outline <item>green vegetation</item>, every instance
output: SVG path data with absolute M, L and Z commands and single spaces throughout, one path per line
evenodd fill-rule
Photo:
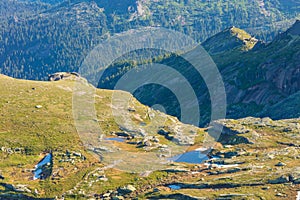
M 279 31 L 283 31 L 292 23 L 299 13 L 296 8 L 299 4 L 291 0 L 282 2 L 278 0 L 266 3 L 264 7 L 260 5 L 258 0 L 249 2 L 244 0 L 201 1 L 197 0 L 181 1 L 176 0 L 160 1 L 136 1 L 128 0 L 117 3 L 120 1 L 102 1 L 76 0 L 66 1 L 60 4 L 55 4 L 56 1 L 43 1 L 51 4 L 40 3 L 40 1 L 26 1 L 4 1 L 0 3 L 0 9 L 3 14 L 0 26 L 0 73 L 15 77 L 36 80 L 47 80 L 47 75 L 59 71 L 77 71 L 86 55 L 99 43 L 112 35 L 131 29 L 149 26 L 159 26 L 183 32 L 197 41 L 202 42 L 217 33 L 229 27 L 235 26 L 246 30 L 259 39 L 270 41 Z M 248 42 L 245 49 L 251 49 L 254 43 Z
M 298 138 L 299 119 L 274 121 L 270 119 L 248 118 L 236 120 L 221 120 L 215 123 L 223 124 L 226 128 L 219 142 L 213 148 L 209 155 L 221 156 L 221 159 L 206 164 L 170 163 L 166 167 L 146 175 L 133 172 L 120 171 L 116 168 L 109 168 L 84 146 L 84 140 L 81 141 L 75 129 L 72 114 L 72 89 L 75 81 L 69 80 L 64 80 L 56 82 L 38 82 L 13 79 L 0 75 L 0 89 L 2 96 L 0 104 L 1 113 L 0 118 L 0 175 L 5 178 L 0 180 L 0 197 L 9 198 L 19 194 L 18 199 L 35 198 L 51 198 L 64 195 L 66 199 L 86 199 L 94 196 L 113 195 L 117 194 L 131 199 L 137 197 L 141 198 L 188 197 L 200 197 L 215 198 L 230 194 L 249 195 L 255 199 L 270 197 L 278 200 L 280 194 L 287 198 L 292 199 L 300 188 L 297 182 L 300 178 L 295 172 L 299 162 L 297 149 L 300 145 Z M 132 97 L 128 105 L 131 109 L 130 117 L 135 125 L 145 129 L 149 136 L 156 136 L 161 145 L 172 146 L 172 142 L 157 132 L 162 129 L 175 137 L 174 128 L 181 125 L 185 133 L 191 130 L 191 126 L 182 124 L 175 118 L 150 110 Z M 122 132 L 111 113 L 112 91 L 106 90 L 96 90 L 96 106 L 98 121 L 104 133 L 109 137 L 116 137 L 116 133 Z M 135 138 L 120 142 L 112 142 L 119 148 L 135 156 L 134 165 L 142 164 L 145 158 L 150 159 L 153 152 L 157 153 L 155 148 L 149 149 L 134 143 L 139 138 Z M 51 177 L 45 180 L 33 180 L 32 169 L 51 149 L 54 157 Z M 194 145 L 182 148 L 189 151 L 200 148 L 206 134 L 203 129 L 195 128 L 196 136 Z M 277 178 L 288 174 L 294 179 L 284 180 L 289 184 L 275 183 Z M 120 188 L 129 186 L 136 190 L 124 195 Z M 171 184 L 179 184 L 182 188 L 178 190 L 170 190 L 167 186 Z M 214 167 L 216 163 L 234 166 L 224 168 Z M 122 114 L 125 108 L 118 104 L 116 109 Z M 16 191 L 18 187 L 26 187 L 27 191 Z M 124 97 L 130 94 L 117 91 Z M 284 163 L 281 167 L 275 166 L 280 162 Z M 155 119 L 149 119 L 154 113 Z M 66 161 L 69 157 L 72 161 Z
M 79 137 L 75 128 L 72 110 L 72 89 L 75 81 L 69 80 L 54 82 L 38 82 L 13 79 L 0 74 L 0 86 L 1 96 L 0 107 L 1 111 L 0 120 L 0 175 L 6 178 L 0 181 L 0 183 L 17 185 L 22 184 L 26 184 L 32 192 L 25 194 L 30 196 L 51 197 L 62 194 L 71 190 L 78 184 L 83 188 L 90 188 L 83 180 L 92 180 L 98 177 L 93 177 L 90 173 L 99 168 L 103 169 L 103 163 L 100 163 L 96 155 L 84 146 L 85 140 Z M 131 118 L 134 124 L 138 127 L 145 129 L 147 134 L 157 136 L 163 145 L 175 145 L 170 141 L 157 134 L 159 128 L 164 126 L 169 127 L 172 134 L 176 136 L 173 131 L 173 126 L 181 126 L 181 123 L 175 118 L 150 110 L 131 97 L 129 104 L 131 108 L 134 108 Z M 112 113 L 111 107 L 113 94 L 113 91 L 105 90 L 97 90 L 97 100 L 95 104 L 99 123 L 104 134 L 111 137 L 116 133 L 121 132 L 120 127 Z M 127 173 L 108 169 L 104 171 L 109 180 L 108 182 L 100 182 L 93 187 L 92 191 L 101 193 L 111 189 L 115 189 L 127 183 L 134 183 L 137 174 Z M 42 180 L 33 180 L 32 168 L 41 160 L 45 153 L 52 150 L 54 156 L 53 175 L 50 179 Z M 145 150 L 137 145 L 132 144 L 128 143 L 114 143 L 120 148 L 129 152 L 146 155 Z M 66 161 L 68 153 L 65 152 L 77 152 L 83 155 L 85 159 L 73 158 L 69 161 Z M 201 145 L 204 133 L 202 129 L 198 129 L 198 138 L 195 145 Z M 150 120 L 148 115 L 155 115 L 154 119 Z M 130 95 L 124 92 L 117 92 L 126 96 Z M 151 175 L 153 179 L 160 176 L 158 171 L 157 176 Z M 191 128 L 187 124 L 182 127 Z M 73 193 L 79 194 L 79 189 Z M 39 194 L 34 193 L 35 188 Z M 117 108 L 121 112 L 123 108 Z M 155 150 L 149 150 L 149 152 L 155 152 Z M 2 189 L 0 193 L 6 193 Z M 19 152 L 15 149 L 21 149 Z M 7 190 L 13 193 L 18 193 Z
M 285 32 L 277 36 L 271 43 L 267 44 L 262 43 L 243 30 L 234 27 L 223 31 L 203 42 L 202 45 L 212 57 L 221 73 L 226 88 L 227 96 L 227 118 L 238 118 L 250 116 L 273 116 L 277 119 L 299 117 L 299 106 L 297 102 L 296 94 L 299 90 L 299 61 L 298 57 L 300 49 L 300 35 L 295 33 L 299 26 L 299 20 L 294 25 Z M 204 126 L 209 122 L 211 109 L 208 91 L 204 82 L 191 65 L 183 59 L 181 55 L 165 53 L 165 56 L 161 56 L 157 59 L 134 60 L 134 55 L 128 55 L 114 63 L 104 71 L 103 76 L 99 83 L 98 87 L 109 89 L 113 89 L 120 78 L 127 72 L 132 69 L 139 71 L 139 65 L 146 63 L 159 63 L 171 67 L 182 74 L 189 82 L 198 98 L 200 109 L 201 107 L 201 119 L 200 126 Z M 153 85 L 149 86 L 144 86 L 134 93 L 135 97 L 144 104 L 151 106 L 157 104 L 165 105 L 164 106 L 168 114 L 181 118 L 181 110 L 170 92 L 161 87 Z M 280 109 L 283 102 L 286 106 Z M 150 54 L 148 51 L 143 54 Z M 193 51 L 198 51 L 196 47 Z

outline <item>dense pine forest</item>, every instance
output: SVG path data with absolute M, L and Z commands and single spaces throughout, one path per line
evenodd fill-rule
M 257 38 L 267 42 L 271 41 L 278 32 L 284 31 L 294 22 L 298 15 L 299 5 L 296 1 L 277 0 L 272 2 L 259 0 L 249 1 L 208 1 L 204 0 L 200 1 L 195 0 L 139 1 L 128 0 L 124 2 L 106 0 L 102 1 L 75 0 L 63 1 L 59 0 L 47 1 L 10 0 L 0 2 L 1 21 L 0 26 L 0 72 L 14 77 L 38 80 L 46 80 L 48 74 L 60 71 L 77 71 L 83 59 L 93 47 L 112 35 L 131 29 L 148 26 L 160 26 L 183 32 L 199 42 L 203 41 L 224 29 L 234 26 L 244 29 Z

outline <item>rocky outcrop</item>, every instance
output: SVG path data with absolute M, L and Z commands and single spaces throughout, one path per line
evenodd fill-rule
M 118 192 L 122 194 L 126 194 L 131 193 L 137 190 L 136 189 L 133 185 L 128 185 L 123 187 L 122 187 L 118 189 Z
M 225 30 L 219 33 L 205 41 L 202 45 L 208 52 L 211 55 L 217 54 L 231 50 L 236 50 L 234 49 L 243 50 L 249 50 L 253 48 L 258 41 L 257 39 L 253 37 L 245 31 L 235 27 L 231 27 L 231 28 Z
M 283 175 L 277 178 L 268 180 L 268 183 L 273 184 L 279 184 L 288 183 L 290 181 L 290 177 L 287 175 Z
M 14 185 L 12 184 L 0 183 L 0 185 L 7 189 L 8 190 L 18 192 L 31 193 L 31 191 L 28 187 L 27 185 L 20 184 Z M 0 198 L 1 200 L 1 195 Z
M 245 53 L 241 53 L 232 57 L 231 49 L 213 56 L 216 63 L 221 72 L 223 79 L 226 91 L 228 107 L 227 112 L 227 118 L 240 118 L 248 116 L 273 116 L 277 119 L 290 118 L 299 117 L 299 101 L 292 101 L 291 97 L 287 103 L 286 99 L 300 91 L 300 51 L 299 53 L 300 40 L 299 29 L 300 23 L 298 20 L 290 29 L 280 35 L 272 42 L 266 45 L 258 45 L 255 50 L 251 50 Z M 207 49 L 212 52 L 213 47 L 219 47 L 223 43 L 218 39 L 219 34 L 206 41 L 204 45 L 209 43 Z M 282 102 L 289 106 L 281 107 Z
M 70 72 L 59 72 L 52 74 L 48 75 L 48 80 L 51 81 L 59 81 L 65 79 L 71 79 L 73 80 L 77 78 L 75 77 L 80 77 L 80 75 L 78 73 L 74 72 L 68 73 Z
M 0 148 L 0 151 L 10 154 L 15 154 L 13 153 L 20 154 L 24 154 L 26 153 L 24 148 L 20 147 L 12 148 L 8 147 L 4 147 L 4 146 Z
M 231 145 L 243 143 L 247 144 L 251 144 L 256 143 L 262 136 L 255 130 L 258 129 L 269 128 L 276 132 L 293 133 L 299 133 L 300 129 L 300 124 L 298 119 L 277 120 L 273 120 L 267 117 L 263 118 L 248 117 L 237 120 L 230 119 L 218 120 L 212 123 L 212 125 L 209 129 L 213 132 L 214 129 L 219 130 L 223 128 L 220 138 L 218 138 L 221 143 L 225 145 Z M 287 143 L 280 141 L 277 142 L 280 144 L 297 147 L 300 146 L 300 144 L 298 141 L 294 141 L 294 143 Z

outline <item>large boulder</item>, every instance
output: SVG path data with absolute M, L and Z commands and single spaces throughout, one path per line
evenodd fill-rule
M 131 193 L 137 190 L 136 189 L 133 185 L 128 185 L 123 187 L 122 187 L 118 189 L 118 192 L 122 194 L 126 194 Z
M 268 180 L 268 183 L 273 184 L 279 184 L 288 183 L 290 181 L 290 177 L 286 175 L 283 175 L 275 179 Z

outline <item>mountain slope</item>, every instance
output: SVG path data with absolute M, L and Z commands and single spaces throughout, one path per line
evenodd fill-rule
M 293 26 L 284 33 L 280 34 L 275 40 L 268 45 L 262 46 L 252 51 L 245 53 L 237 53 L 230 51 L 224 53 L 213 57 L 218 66 L 221 71 L 225 84 L 228 98 L 227 99 L 228 103 L 240 108 L 236 110 L 234 109 L 230 115 L 231 117 L 243 110 L 244 103 L 245 104 L 255 103 L 258 107 L 263 106 L 269 106 L 279 102 L 300 90 L 300 75 L 299 71 L 300 67 L 299 59 L 300 53 L 300 36 L 296 30 L 298 30 L 299 22 L 298 20 Z M 295 106 L 295 112 L 297 113 L 300 108 Z M 286 112 L 293 116 L 294 116 L 293 112 Z
M 76 71 L 85 57 L 103 38 L 107 38 L 111 35 L 131 29 L 150 26 L 159 26 L 183 32 L 198 41 L 202 41 L 227 28 L 233 26 L 245 29 L 257 38 L 270 40 L 279 31 L 285 30 L 298 14 L 297 10 L 289 13 L 289 9 L 298 4 L 291 1 L 283 6 L 280 1 L 265 3 L 263 7 L 267 12 L 262 12 L 261 1 L 251 1 L 251 3 L 239 0 L 211 2 L 194 0 L 184 1 L 171 0 L 167 1 L 106 1 L 76 0 L 55 2 L 51 1 L 25 1 L 9 1 L 1 2 L 0 11 L 1 17 L 5 19 L 0 22 L 0 37 L 0 72 L 17 78 L 23 78 L 37 80 L 47 80 L 47 75 L 59 71 Z
M 2 21 L 1 23 L 2 25 L 9 22 L 10 21 L 17 21 L 21 20 L 22 21 L 29 17 L 49 8 L 49 6 L 47 5 L 34 2 L 24 1 L 20 1 L 10 0 L 8 1 L 1 1 L 0 4 L 0 18 Z
M 300 36 L 298 33 L 300 21 L 296 21 L 294 25 L 285 32 L 277 36 L 274 41 L 268 44 L 264 44 L 258 41 L 242 30 L 235 28 L 228 29 L 214 36 L 203 43 L 204 48 L 210 53 L 220 72 L 225 86 L 227 98 L 227 118 L 239 118 L 249 116 L 259 116 L 263 109 L 265 109 L 286 99 L 300 90 L 300 65 L 299 61 L 300 51 Z M 170 55 L 155 62 L 172 67 L 182 74 L 189 82 L 198 98 L 198 102 L 201 108 L 201 125 L 206 124 L 210 120 L 211 105 L 209 92 L 202 78 L 197 75 L 190 64 L 179 55 Z M 143 103 L 150 106 L 157 104 L 164 105 L 169 114 L 177 116 L 180 120 L 180 110 L 173 97 L 162 88 L 155 86 L 140 88 L 134 95 Z M 116 63 L 106 70 L 102 79 L 99 83 L 99 87 L 113 89 L 118 81 L 128 70 L 137 68 L 129 62 L 124 61 L 124 63 Z M 297 117 L 300 109 L 299 105 L 295 104 L 295 110 L 282 110 L 277 112 L 286 112 L 281 116 L 290 117 Z M 272 115 L 265 112 L 263 116 L 272 116 Z M 189 52 L 183 55 L 185 55 L 193 52 Z M 196 47 L 193 51 L 197 51 Z
M 94 3 L 83 3 L 74 4 L 70 6 L 67 4 L 52 8 L 44 11 L 39 14 L 24 21 L 17 22 L 13 21 L 4 26 L 4 30 L 8 31 L 11 34 L 4 34 L 5 39 L 1 43 L 1 52 L 0 61 L 2 64 L 1 69 L 1 73 L 8 74 L 15 77 L 30 79 L 46 79 L 48 74 L 54 73 L 58 71 L 76 71 L 89 50 L 100 41 L 102 36 L 106 31 L 106 18 L 101 9 Z
M 56 82 L 40 82 L 19 80 L 0 75 L 0 90 L 1 94 L 0 105 L 0 199 L 53 199 L 57 198 L 74 199 L 108 198 L 113 199 L 132 199 L 136 198 L 149 199 L 162 199 L 166 198 L 185 199 L 194 199 L 205 197 L 210 199 L 223 198 L 225 193 L 230 197 L 243 197 L 271 198 L 275 200 L 285 198 L 294 200 L 300 188 L 299 159 L 299 134 L 300 123 L 299 119 L 274 121 L 268 118 L 261 119 L 252 117 L 236 120 L 218 120 L 208 129 L 213 130 L 220 126 L 225 126 L 219 141 L 209 153 L 209 157 L 219 157 L 219 159 L 212 159 L 200 164 L 177 162 L 171 162 L 164 167 L 140 174 L 133 170 L 140 165 L 144 166 L 143 170 L 147 170 L 154 162 L 152 155 L 161 154 L 160 160 L 171 155 L 167 149 L 176 141 L 169 138 L 178 136 L 180 129 L 187 133 L 193 130 L 198 133 L 194 145 L 181 147 L 183 151 L 188 151 L 187 155 L 194 155 L 193 159 L 198 161 L 204 156 L 198 149 L 202 147 L 203 137 L 207 133 L 202 129 L 182 124 L 175 118 L 150 109 L 142 105 L 127 93 L 119 91 L 96 90 L 95 103 L 98 118 L 92 120 L 100 125 L 111 148 L 115 145 L 118 156 L 101 146 L 92 146 L 86 145 L 85 140 L 77 134 L 73 117 L 72 99 L 76 77 L 72 76 Z M 47 167 L 52 169 L 44 180 L 32 179 L 36 170 L 35 165 L 43 162 L 48 157 L 53 158 Z M 119 161 L 120 155 L 126 165 L 121 168 L 116 165 L 109 165 L 104 159 L 100 160 L 98 156 L 105 157 L 105 152 L 115 161 Z M 129 117 L 137 129 L 132 129 L 126 124 L 118 124 L 118 113 L 127 117 L 124 112 L 129 112 Z M 114 94 L 118 97 L 130 97 L 130 101 L 123 107 L 121 101 L 113 105 Z M 127 166 L 131 167 L 129 171 L 121 171 Z M 87 92 L 81 91 L 83 99 Z M 93 134 L 85 133 L 93 139 Z M 91 142 L 95 145 L 99 138 Z
M 121 91 L 115 92 L 107 90 L 96 90 L 95 106 L 98 118 L 92 120 L 100 126 L 105 137 L 113 139 L 107 140 L 108 150 L 99 141 L 104 137 L 96 133 L 77 133 L 75 124 L 80 122 L 81 118 L 75 121 L 72 115 L 76 116 L 76 108 L 72 105 L 74 101 L 75 81 L 73 76 L 57 82 L 40 82 L 19 80 L 0 75 L 0 89 L 1 93 L 0 106 L 1 113 L 0 118 L 0 175 L 5 178 L 0 180 L 0 198 L 14 197 L 26 199 L 26 195 L 32 198 L 35 196 L 51 198 L 65 193 L 72 197 L 72 193 L 80 194 L 80 188 L 76 189 L 77 185 L 89 177 L 88 173 L 95 173 L 103 170 L 104 165 L 109 165 L 110 159 L 119 159 L 123 157 L 124 161 L 115 166 L 115 170 L 108 167 L 106 172 L 112 176 L 117 173 L 125 179 L 123 180 L 116 179 L 96 185 L 91 192 L 104 192 L 108 189 L 118 187 L 136 178 L 137 174 L 130 174 L 125 171 L 133 171 L 140 166 L 144 166 L 143 170 L 156 169 L 154 165 L 156 160 L 160 161 L 156 154 L 162 153 L 161 150 L 172 148 L 172 155 L 186 150 L 189 146 L 183 145 L 176 148 L 176 144 L 185 141 L 184 137 L 192 131 L 195 136 L 194 148 L 200 147 L 205 134 L 203 130 L 189 125 L 184 125 L 175 118 L 153 110 L 141 104 L 129 94 Z M 53 157 L 52 173 L 49 179 L 40 181 L 33 179 L 33 168 L 46 154 L 51 152 Z M 126 100 L 126 105 L 112 103 L 116 96 Z M 26 185 L 29 190 L 21 191 L 17 190 L 18 185 Z M 103 160 L 105 153 L 109 153 L 108 161 Z M 166 135 L 158 135 L 159 130 L 164 130 Z M 126 121 L 120 121 L 119 117 L 127 116 Z M 125 142 L 113 142 L 117 138 Z M 126 172 L 118 172 L 118 168 Z M 151 164 L 144 164 L 150 160 Z M 100 164 L 99 155 L 102 159 Z M 95 139 L 89 143 L 91 138 Z M 112 154 L 116 151 L 117 155 Z M 93 177 L 97 179 L 98 175 Z
M 253 37 L 245 31 L 235 27 L 231 27 L 231 28 L 225 30 L 221 32 L 210 38 L 201 44 L 210 55 L 212 55 L 226 51 L 232 50 L 236 49 L 245 51 L 250 50 L 255 46 L 258 41 L 257 39 Z
M 289 96 L 283 100 L 279 102 L 265 108 L 260 115 L 261 116 L 268 116 L 272 118 L 273 119 L 279 119 L 296 118 L 300 116 L 300 103 L 299 105 L 300 99 L 300 93 L 299 91 Z

